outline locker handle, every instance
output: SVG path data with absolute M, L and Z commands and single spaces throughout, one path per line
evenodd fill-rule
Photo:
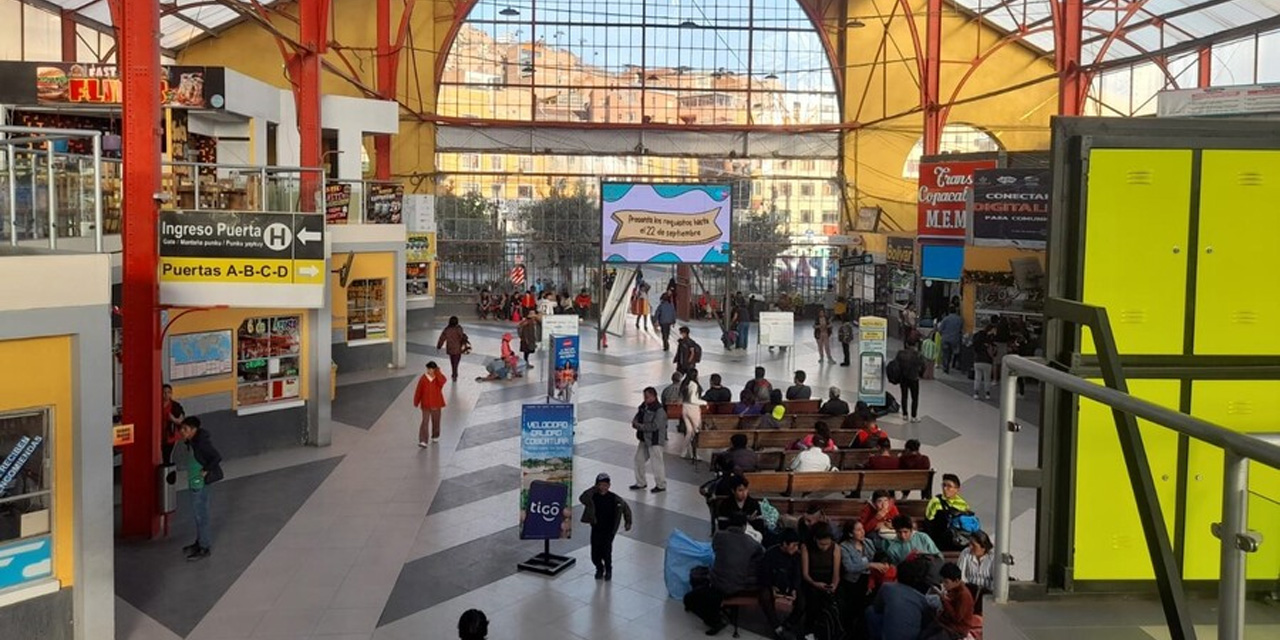
M 1181 250 L 1179 246 L 1174 246 L 1172 250 L 1173 254 L 1180 254 Z
M 1208 246 L 1206 249 L 1206 253 L 1208 254 L 1212 254 L 1214 251 L 1213 247 L 1212 246 Z

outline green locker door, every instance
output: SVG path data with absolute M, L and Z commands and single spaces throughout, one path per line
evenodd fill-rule
M 1280 296 L 1260 291 L 1258 276 L 1271 281 L 1275 270 L 1277 241 L 1280 236 L 1280 214 L 1275 207 L 1280 198 L 1280 151 L 1207 150 L 1203 152 L 1197 265 L 1195 347 L 1196 355 L 1280 355 Z
M 1075 580 L 1126 580 L 1153 579 L 1153 572 L 1111 411 L 1108 407 L 1089 400 L 1081 400 L 1078 415 L 1076 462 L 1073 574 Z M 1139 424 L 1168 531 L 1173 531 L 1177 470 L 1177 434 L 1140 419 Z M 1130 382 L 1130 390 L 1134 395 L 1169 408 L 1178 409 L 1181 382 L 1165 380 L 1135 380 Z
M 1220 544 L 1210 531 L 1211 523 L 1222 521 L 1223 455 L 1219 448 L 1193 441 L 1189 448 L 1184 575 L 1185 579 L 1214 580 L 1219 578 Z M 1218 424 L 1246 433 L 1276 433 L 1280 416 L 1280 381 L 1196 381 L 1192 387 L 1192 414 Z M 1280 472 L 1260 464 L 1250 464 L 1249 528 L 1262 533 L 1264 541 L 1259 551 L 1248 555 L 1247 575 L 1249 579 L 1275 581 L 1280 572 Z
M 1181 354 L 1183 350 L 1189 226 L 1190 220 L 1192 151 L 1187 150 L 1098 149 L 1089 153 L 1083 289 L 1083 302 L 1107 308 L 1121 354 Z M 1093 342 L 1086 329 L 1082 338 L 1082 352 L 1094 353 Z

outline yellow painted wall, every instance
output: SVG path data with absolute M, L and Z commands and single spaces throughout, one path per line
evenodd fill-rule
M 229 308 L 192 311 L 173 321 L 165 336 L 221 330 L 231 330 L 233 338 L 233 354 L 238 353 L 238 345 L 234 344 L 238 329 L 246 318 L 295 315 L 301 317 L 300 328 L 300 382 L 299 399 L 309 398 L 309 326 L 305 310 L 293 309 L 263 309 Z M 173 382 L 175 399 L 223 393 L 229 394 L 234 405 L 236 401 L 236 378 L 234 364 L 232 372 L 226 375 Z M 170 310 L 170 318 L 175 317 L 182 309 Z M 168 367 L 167 361 L 161 366 Z
M 75 386 L 72 374 L 72 339 L 68 336 L 0 341 L 0 363 L 22 363 L 18 366 L 0 367 L 0 412 L 52 407 L 54 512 L 51 519 L 54 536 L 53 555 L 53 576 L 60 581 L 63 587 L 72 586 L 74 579 L 74 438 L 75 426 L 73 422 L 74 408 L 72 396 Z M 111 425 L 97 425 L 107 430 Z
M 388 339 L 394 339 L 398 330 L 395 314 L 390 311 L 394 308 L 400 292 L 396 290 L 395 281 L 396 270 L 405 268 L 395 261 L 395 254 L 390 252 L 356 253 L 353 261 L 348 282 L 366 279 L 382 279 L 387 281 L 387 296 L 386 303 L 388 311 L 386 315 Z M 334 330 L 345 330 L 348 324 L 347 290 L 340 286 L 338 275 L 334 273 L 330 278 L 332 318 L 332 326 Z

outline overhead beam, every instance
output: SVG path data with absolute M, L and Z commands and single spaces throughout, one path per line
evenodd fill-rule
M 1224 42 L 1267 31 L 1280 27 L 1280 14 L 1199 38 L 1184 41 L 1165 47 L 1137 55 L 1103 61 L 1097 61 L 1085 66 L 1085 71 L 1094 72 L 1131 66 L 1163 57 L 1170 57 L 1208 47 L 1217 42 Z

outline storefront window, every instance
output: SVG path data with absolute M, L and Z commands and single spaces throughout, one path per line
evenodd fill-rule
M 237 402 L 239 406 L 255 405 L 298 398 L 300 386 L 300 316 L 278 316 L 245 319 L 237 332 Z
M 19 413 L 0 414 L 0 474 L 0 557 L 7 561 L 0 564 L 0 590 L 29 581 L 50 576 L 52 572 L 51 516 L 53 480 L 50 436 L 51 424 L 49 411 L 28 411 Z
M 354 280 L 347 288 L 347 302 L 348 322 L 347 337 L 348 341 L 368 340 L 384 340 L 388 338 L 386 315 L 386 279 L 381 279 Z

